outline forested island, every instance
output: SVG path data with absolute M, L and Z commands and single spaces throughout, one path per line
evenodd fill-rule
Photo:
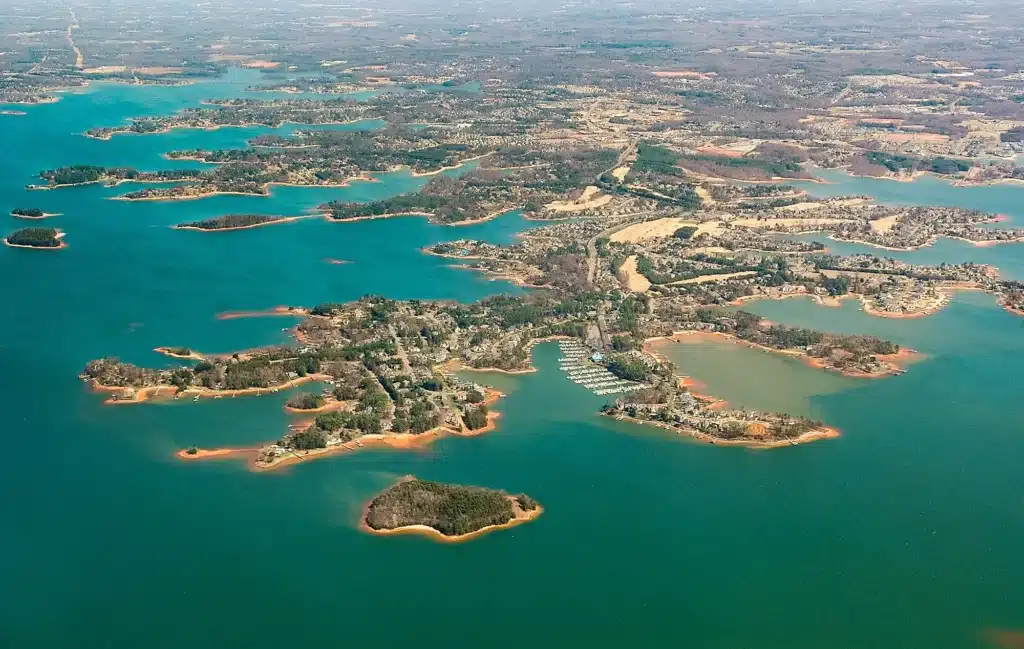
M 7 246 L 42 249 L 59 249 L 67 246 L 62 239 L 63 233 L 55 228 L 24 228 L 11 233 L 4 238 L 4 242 Z
M 176 170 L 165 170 L 150 172 L 140 171 L 130 167 L 105 167 L 93 165 L 74 165 L 41 171 L 38 176 L 47 183 L 43 185 L 29 185 L 28 189 L 51 189 L 101 183 L 115 185 L 124 182 L 176 182 L 198 178 L 202 171 L 184 169 Z
M 187 230 L 214 231 L 225 231 L 252 228 L 277 223 L 294 221 L 303 217 L 292 217 L 252 214 L 238 214 L 236 215 L 224 215 L 205 220 L 183 223 L 173 226 L 174 229 Z
M 442 541 L 461 541 L 476 537 L 485 532 L 508 527 L 532 520 L 541 514 L 542 508 L 526 494 L 510 495 L 505 492 L 481 487 L 446 484 L 410 478 L 399 482 L 372 499 L 365 509 L 362 524 L 370 532 L 382 534 L 405 533 L 420 533 Z
M 10 212 L 12 217 L 26 219 L 42 219 L 53 216 L 57 216 L 57 214 L 49 213 L 44 212 L 41 208 L 15 208 Z

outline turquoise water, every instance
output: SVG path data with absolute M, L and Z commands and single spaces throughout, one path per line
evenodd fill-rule
M 924 206 L 928 205 L 958 207 L 981 210 L 1010 217 L 1010 223 L 1019 227 L 1024 220 L 1024 203 L 1021 199 L 1024 185 L 1011 183 L 958 186 L 948 180 L 932 175 L 924 175 L 911 182 L 903 182 L 885 178 L 860 177 L 854 176 L 843 170 L 814 168 L 814 175 L 825 183 L 803 182 L 798 181 L 790 183 L 804 188 L 813 196 L 822 197 L 860 195 L 872 196 L 881 203 Z
M 806 189 L 812 196 L 823 197 L 865 195 L 874 197 L 877 202 L 895 205 L 926 206 L 930 205 L 969 208 L 1006 216 L 1008 220 L 991 227 L 1022 227 L 1024 223 L 1024 185 L 1009 183 L 988 185 L 956 186 L 950 181 L 931 175 L 924 175 L 912 182 L 902 182 L 884 178 L 856 177 L 843 170 L 815 169 L 814 174 L 826 183 L 798 182 L 791 183 Z M 998 268 L 1003 279 L 1024 280 L 1024 246 L 1001 244 L 983 248 L 965 241 L 941 238 L 931 246 L 910 252 L 887 250 L 868 245 L 835 241 L 822 234 L 808 234 L 794 237 L 806 241 L 820 241 L 828 247 L 829 252 L 840 255 L 857 254 L 869 254 L 889 257 L 913 263 L 935 265 L 943 263 L 973 262 L 991 265 Z
M 20 649 L 338 646 L 522 646 L 823 648 L 982 648 L 985 628 L 1024 628 L 1019 588 L 1024 581 L 1024 497 L 1019 480 L 1024 438 L 1018 392 L 1024 321 L 1000 310 L 989 295 L 963 294 L 933 318 L 899 321 L 870 318 L 851 304 L 831 310 L 800 299 L 750 305 L 774 321 L 883 335 L 928 354 L 907 376 L 875 381 L 844 381 L 778 372 L 727 395 L 740 403 L 768 399 L 818 415 L 844 432 L 840 439 L 772 452 L 718 448 L 594 415 L 602 401 L 557 372 L 557 345 L 537 346 L 535 375 L 482 377 L 507 392 L 499 431 L 475 439 L 448 439 L 419 452 L 366 452 L 316 461 L 275 474 L 253 474 L 235 460 L 184 464 L 171 456 L 184 445 L 248 445 L 278 438 L 289 420 L 282 408 L 286 395 L 139 406 L 105 406 L 75 378 L 85 361 L 107 353 L 150 364 L 168 363 L 152 347 L 181 344 L 214 352 L 280 341 L 287 317 L 216 321 L 217 312 L 350 299 L 371 291 L 395 297 L 474 299 L 512 289 L 418 253 L 422 245 L 468 236 L 506 243 L 530 224 L 514 213 L 477 226 L 445 229 L 415 218 L 336 224 L 314 219 L 231 233 L 174 232 L 168 225 L 227 212 L 299 213 L 329 198 L 367 199 L 415 189 L 422 180 L 399 174 L 342 189 L 275 188 L 270 198 L 222 197 L 175 203 L 131 203 L 103 200 L 126 190 L 97 187 L 29 193 L 22 188 L 41 167 L 81 162 L 126 163 L 153 169 L 167 149 L 245 140 L 232 129 L 91 141 L 77 135 L 87 128 L 195 104 L 204 89 L 104 85 L 0 123 L 0 171 L 0 211 L 26 205 L 65 213 L 48 222 L 67 231 L 70 248 L 56 253 L 0 248 L 0 268 L 10 290 L 0 322 L 0 435 L 8 456 L 0 475 L 0 646 Z M 415 537 L 377 538 L 356 530 L 360 506 L 376 492 L 403 474 L 528 492 L 547 508 L 538 521 L 466 544 L 440 545 Z M 729 390 L 726 368 L 768 370 L 752 359 L 713 357 L 681 369 Z M 210 82 L 204 90 L 239 94 L 246 83 Z M 355 262 L 330 266 L 325 257 Z
M 1017 280 L 1024 279 L 1024 246 L 1011 244 L 999 244 L 992 246 L 977 246 L 968 242 L 954 239 L 940 238 L 932 245 L 912 251 L 887 250 L 870 245 L 833 240 L 823 233 L 793 235 L 788 238 L 806 241 L 818 241 L 825 245 L 829 253 L 839 255 L 865 254 L 892 258 L 909 263 L 935 265 L 950 263 L 972 262 L 991 265 L 998 269 L 1002 278 Z M 1024 193 L 1024 187 L 1020 190 Z

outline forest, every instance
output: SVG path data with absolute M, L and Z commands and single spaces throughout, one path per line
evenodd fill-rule
M 9 245 L 26 246 L 38 248 L 56 248 L 61 246 L 61 241 L 58 237 L 59 232 L 55 229 L 51 228 L 24 228 L 11 233 L 4 239 Z
M 173 227 L 180 229 L 190 228 L 188 229 L 214 230 L 250 227 L 274 222 L 286 218 L 281 216 L 250 214 L 231 214 L 204 220 L 184 223 L 179 224 Z
M 366 524 L 374 530 L 385 530 L 414 525 L 424 525 L 432 528 L 447 536 L 456 536 L 470 533 L 491 525 L 499 525 L 509 522 L 515 516 L 512 502 L 504 492 L 480 487 L 462 486 L 419 480 L 407 480 L 399 483 L 378 495 L 371 501 L 366 516 Z M 521 505 L 536 507 L 536 502 L 524 496 L 516 500 Z

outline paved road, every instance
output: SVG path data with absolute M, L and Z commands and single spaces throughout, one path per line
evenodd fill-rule
M 606 229 L 592 237 L 587 243 L 588 285 L 595 287 L 598 262 L 596 244 L 599 239 L 610 236 L 616 232 L 660 211 L 661 210 L 651 210 L 630 215 L 629 219 Z M 610 339 L 607 333 L 607 326 L 604 314 L 606 305 L 603 300 L 597 307 L 597 323 L 601 339 L 602 345 L 606 347 L 610 344 Z

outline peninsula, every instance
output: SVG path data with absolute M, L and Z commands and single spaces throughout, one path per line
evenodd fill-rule
M 438 541 L 457 542 L 469 540 L 492 531 L 508 528 L 536 519 L 544 510 L 527 494 L 511 495 L 501 491 L 479 487 L 445 484 L 421 480 L 409 477 L 402 480 L 375 497 L 365 507 L 360 526 L 370 533 L 385 535 L 409 533 L 421 534 Z
M 180 230 L 193 230 L 206 232 L 229 231 L 254 228 L 279 223 L 293 222 L 310 216 L 282 216 L 251 214 L 231 214 L 200 221 L 182 223 L 171 227 Z

